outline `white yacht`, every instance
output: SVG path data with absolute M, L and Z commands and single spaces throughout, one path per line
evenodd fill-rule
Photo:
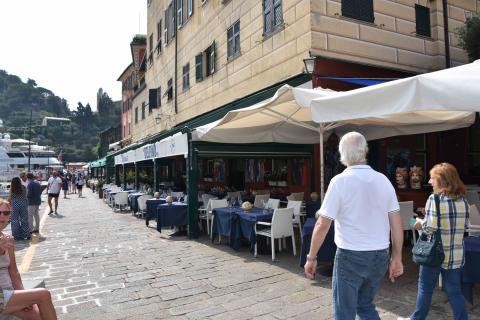
M 52 168 L 59 168 L 63 167 L 61 162 L 56 157 L 54 151 L 50 150 L 46 147 L 35 144 L 27 140 L 21 139 L 11 139 L 11 135 L 7 134 L 0 134 L 0 181 L 10 181 L 13 177 L 18 176 L 20 172 L 28 170 L 29 152 L 29 144 L 30 146 L 30 171 L 34 173 L 40 179 L 46 180 L 47 167 Z

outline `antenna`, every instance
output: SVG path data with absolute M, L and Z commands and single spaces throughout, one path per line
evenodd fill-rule
M 141 26 L 141 14 L 139 11 L 138 16 L 138 31 L 139 35 L 141 32 L 141 28 L 140 30 Z

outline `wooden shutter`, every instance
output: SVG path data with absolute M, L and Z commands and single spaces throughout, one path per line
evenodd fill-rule
M 342 15 L 346 17 L 365 21 L 374 23 L 373 0 L 342 0 Z
M 198 82 L 203 80 L 203 55 L 202 53 L 195 55 L 195 69 L 196 81 Z
M 266 35 L 272 32 L 272 22 L 273 18 L 272 7 L 272 0 L 263 0 L 264 12 L 264 34 Z
M 213 74 L 215 71 L 216 52 L 216 48 L 215 41 L 214 41 L 211 46 L 210 49 L 210 58 L 209 56 L 210 61 L 209 65 L 210 69 L 210 74 Z
M 149 110 L 151 113 L 152 109 L 158 108 L 157 107 L 157 89 L 149 89 Z
M 280 26 L 283 22 L 282 4 L 282 0 L 273 0 L 273 16 L 272 20 L 274 29 L 278 26 Z
M 167 7 L 167 10 L 164 11 L 165 18 L 164 19 L 165 23 L 164 34 L 164 40 L 165 46 L 167 46 L 169 41 L 168 33 L 169 25 L 169 18 L 168 13 L 169 11 Z
M 416 22 L 416 33 L 419 35 L 430 37 L 431 35 L 430 15 L 430 11 L 428 7 L 420 6 L 422 5 L 415 4 Z

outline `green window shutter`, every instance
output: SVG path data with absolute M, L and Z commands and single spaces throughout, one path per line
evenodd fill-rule
M 420 6 L 422 5 L 415 4 L 416 24 L 416 33 L 419 35 L 430 37 L 431 35 L 430 15 L 430 11 L 428 7 Z
M 374 23 L 373 0 L 342 0 L 342 16 L 364 21 L 370 22 Z
M 196 81 L 198 82 L 203 80 L 203 65 L 202 67 L 203 59 L 203 54 L 201 53 L 195 56 L 195 69 Z
M 213 74 L 215 71 L 216 52 L 216 45 L 214 40 L 211 46 L 210 57 L 211 58 L 210 63 L 210 74 Z

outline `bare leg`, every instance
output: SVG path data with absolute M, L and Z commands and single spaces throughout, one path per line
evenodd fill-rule
M 54 199 L 55 203 L 55 213 L 57 213 L 58 205 L 58 198 L 60 197 L 55 197 L 55 201 Z
M 48 203 L 50 210 L 50 212 L 53 212 L 52 205 L 52 197 L 48 196 Z
M 3 312 L 3 314 L 13 314 L 18 316 L 23 319 L 32 319 L 53 320 L 57 320 L 56 312 L 52 302 L 51 295 L 49 291 L 43 288 L 38 289 L 20 290 L 14 291 Z M 37 305 L 39 307 L 28 311 L 22 310 L 33 305 Z

